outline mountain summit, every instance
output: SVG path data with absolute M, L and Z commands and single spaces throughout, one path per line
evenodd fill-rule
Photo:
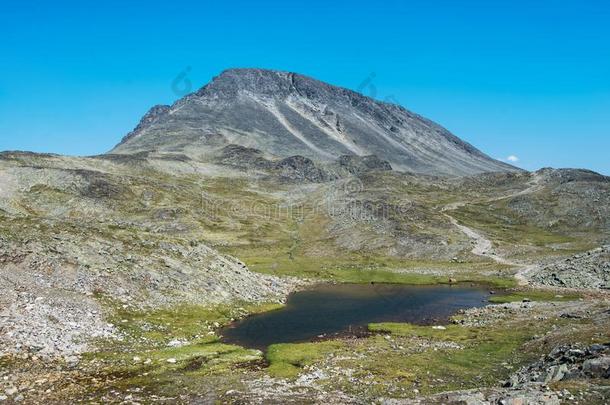
M 195 159 L 206 159 L 212 157 L 225 147 L 232 144 L 256 149 L 272 159 L 299 155 L 321 162 L 330 162 L 346 155 L 366 156 L 375 155 L 389 162 L 394 169 L 436 175 L 468 175 L 484 172 L 515 171 L 519 169 L 491 158 L 437 124 L 397 105 L 381 102 L 344 88 L 336 87 L 296 73 L 257 69 L 230 69 L 223 72 L 204 87 L 169 106 L 155 106 L 144 116 L 136 128 L 123 139 L 110 153 L 127 154 L 141 152 L 181 153 Z

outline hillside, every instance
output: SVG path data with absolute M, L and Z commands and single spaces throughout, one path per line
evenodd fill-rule
M 196 160 L 206 160 L 217 153 L 218 149 L 231 144 L 257 149 L 272 158 L 283 158 L 299 155 L 321 162 L 333 161 L 343 155 L 363 156 L 376 155 L 386 160 L 397 170 L 429 174 L 454 176 L 497 171 L 519 171 L 515 167 L 492 159 L 437 124 L 397 105 L 380 102 L 347 89 L 336 87 L 299 74 L 259 69 L 231 69 L 223 72 L 200 90 L 184 97 L 170 106 L 162 105 L 153 107 L 142 119 L 139 125 L 110 153 L 164 152 L 185 154 Z
M 609 354 L 608 245 L 610 241 L 610 178 L 587 170 L 549 168 L 529 173 L 493 160 L 435 124 L 403 109 L 295 74 L 249 69 L 225 71 L 207 86 L 169 106 L 156 106 L 112 152 L 84 158 L 26 152 L 0 152 L 0 373 L 0 400 L 34 403 L 418 403 L 556 403 L 575 394 L 584 403 L 606 403 Z M 241 318 L 283 308 L 290 293 L 320 284 L 357 283 L 376 299 L 385 286 L 399 284 L 454 291 L 466 286 L 479 288 L 487 306 L 459 310 L 452 299 L 432 303 L 450 307 L 451 319 L 428 318 L 424 325 L 396 322 L 371 323 L 337 335 L 318 335 L 313 341 L 273 344 L 264 352 L 222 340 L 223 329 Z

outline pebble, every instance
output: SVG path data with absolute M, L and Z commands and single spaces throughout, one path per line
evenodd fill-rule
M 170 358 L 166 360 L 169 363 L 174 364 L 178 361 L 174 358 Z
M 166 345 L 169 347 L 179 347 L 185 345 L 187 342 L 177 339 L 173 339 Z
M 68 365 L 72 367 L 78 365 L 80 361 L 80 359 L 76 356 L 67 356 L 66 358 L 65 356 L 65 361 Z
M 11 396 L 17 393 L 19 391 L 14 387 L 10 387 L 4 391 L 7 396 Z

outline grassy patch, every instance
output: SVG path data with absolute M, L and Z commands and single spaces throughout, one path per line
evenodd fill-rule
M 532 359 L 536 355 L 520 349 L 537 331 L 542 330 L 541 326 L 532 321 L 524 324 L 519 328 L 498 327 L 470 328 L 457 325 L 449 325 L 443 330 L 434 329 L 430 326 L 419 326 L 401 323 L 382 323 L 368 325 L 371 331 L 387 333 L 406 345 L 414 337 L 427 339 L 433 342 L 456 342 L 461 348 L 442 347 L 434 350 L 429 349 L 413 354 L 379 357 L 367 359 L 364 366 L 367 371 L 373 371 L 379 380 L 395 380 L 395 385 L 409 388 L 416 386 L 422 393 L 427 394 L 449 390 L 488 386 L 494 384 L 508 376 L 512 370 Z M 408 375 L 400 374 L 400 370 L 409 370 Z
M 175 385 L 177 381 L 190 382 L 196 387 L 198 379 L 204 377 L 216 378 L 220 376 L 230 385 L 233 370 L 240 365 L 263 360 L 262 352 L 220 342 L 216 330 L 235 319 L 250 314 L 278 309 L 283 305 L 275 303 L 220 305 L 210 307 L 194 305 L 181 305 L 170 308 L 151 311 L 134 311 L 106 302 L 115 309 L 112 321 L 125 339 L 99 342 L 99 351 L 84 356 L 90 360 L 103 365 L 99 377 L 115 381 L 115 389 L 137 386 L 145 387 L 152 392 L 161 392 L 172 395 L 182 389 Z
M 215 371 L 219 372 L 226 371 L 229 366 L 235 363 L 261 359 L 262 355 L 260 351 L 247 349 L 234 345 L 223 344 L 213 340 L 202 340 L 178 347 L 160 347 L 127 352 L 100 352 L 93 354 L 92 358 L 100 360 L 110 365 L 109 369 L 116 373 L 129 373 L 150 376 L 156 376 L 175 371 L 194 372 L 205 374 Z
M 285 256 L 244 256 L 243 254 L 239 257 L 247 264 L 250 269 L 257 272 L 279 276 L 293 276 L 302 278 L 350 283 L 386 283 L 424 285 L 448 283 L 450 277 L 456 282 L 472 282 L 492 285 L 498 288 L 509 288 L 517 285 L 508 267 L 492 263 L 460 263 L 433 261 L 409 261 L 386 257 L 365 257 L 357 256 L 328 258 L 300 256 L 292 258 Z M 417 271 L 423 269 L 448 270 L 448 275 L 429 274 Z M 505 272 L 506 276 L 483 274 L 492 272 L 498 274 Z
M 148 311 L 135 311 L 114 305 L 115 309 L 111 320 L 127 338 L 124 342 L 125 347 L 137 350 L 138 346 L 155 347 L 163 346 L 172 340 L 215 342 L 217 337 L 214 331 L 238 318 L 251 314 L 263 312 L 281 308 L 284 304 L 272 303 L 262 303 L 258 304 L 246 303 L 237 303 L 230 305 L 203 306 L 195 305 L 178 305 L 170 308 Z
M 572 301 L 581 298 L 580 294 L 571 293 L 565 294 L 560 294 L 556 292 L 546 291 L 536 291 L 533 290 L 529 291 L 516 291 L 508 294 L 494 295 L 489 298 L 489 302 L 494 303 L 499 303 L 520 302 L 525 300 L 534 301 Z
M 440 329 L 435 329 L 431 326 L 420 326 L 407 323 L 398 323 L 386 322 L 384 323 L 372 323 L 368 325 L 368 329 L 373 332 L 382 333 L 389 333 L 393 335 L 407 337 L 419 337 L 455 341 L 462 341 L 477 338 L 477 331 L 457 325 L 447 325 L 444 330 Z
M 7 369 L 7 370 L 11 367 L 15 365 L 17 362 L 12 356 L 6 355 L 1 355 L 0 358 L 0 370 Z
M 503 246 L 528 245 L 540 250 L 539 254 L 546 252 L 550 254 L 554 253 L 557 245 L 564 245 L 562 253 L 578 252 L 588 250 L 595 246 L 595 242 L 576 235 L 572 229 L 564 227 L 560 229 L 544 229 L 520 217 L 507 206 L 508 201 L 504 200 L 491 205 L 487 204 L 469 204 L 452 211 L 452 215 L 462 223 L 468 226 L 483 232 L 498 245 Z
M 286 378 L 293 378 L 297 376 L 304 366 L 310 365 L 320 360 L 330 353 L 338 350 L 343 347 L 343 343 L 339 341 L 325 341 L 323 342 L 287 344 L 277 344 L 269 346 L 266 357 L 270 364 L 268 371 L 272 376 Z

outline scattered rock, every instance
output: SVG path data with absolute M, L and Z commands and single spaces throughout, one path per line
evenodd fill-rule
M 605 355 L 598 358 L 589 359 L 584 362 L 582 372 L 587 376 L 594 378 L 610 378 L 610 355 Z
M 583 378 L 610 378 L 610 344 L 603 345 L 595 344 L 585 348 L 568 345 L 555 347 L 551 352 L 539 361 L 521 369 L 515 374 L 511 376 L 509 380 L 503 384 L 508 387 L 518 387 L 535 382 L 547 384 L 554 382 L 570 379 Z
M 588 252 L 583 255 L 576 255 L 558 262 L 556 262 L 541 268 L 529 276 L 533 282 L 543 285 L 572 288 L 588 288 L 605 289 L 610 287 L 610 245 L 606 245 Z
M 180 347 L 186 345 L 188 342 L 184 340 L 178 339 L 174 339 L 167 343 L 167 347 Z
M 18 391 L 18 389 L 14 387 L 10 387 L 5 390 L 5 394 L 8 396 L 12 396 L 16 394 Z

